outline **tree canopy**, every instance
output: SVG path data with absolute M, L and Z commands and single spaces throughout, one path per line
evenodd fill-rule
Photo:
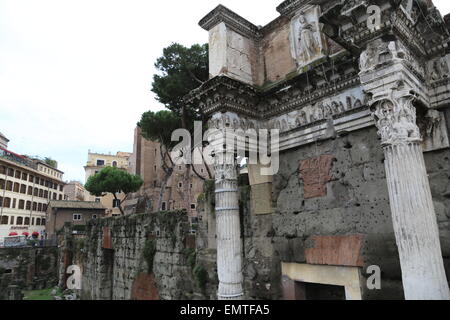
M 195 108 L 186 109 L 182 98 L 193 90 L 197 88 L 209 78 L 209 71 L 208 48 L 207 44 L 201 45 L 197 44 L 193 45 L 189 48 L 177 43 L 174 43 L 163 50 L 163 56 L 157 59 L 155 66 L 159 72 L 159 74 L 154 75 L 153 81 L 152 90 L 156 95 L 158 101 L 162 103 L 167 109 L 172 111 L 179 116 L 184 118 L 188 123 L 201 119 L 200 111 Z
M 130 173 L 114 167 L 107 167 L 89 178 L 85 186 L 86 190 L 95 196 L 100 197 L 104 196 L 109 193 L 114 195 L 114 199 L 118 200 L 117 194 L 123 193 L 127 195 L 138 191 L 143 184 L 143 180 L 138 176 L 129 174 Z M 118 206 L 122 214 L 124 213 L 121 205 L 125 199 L 120 202 Z
M 149 111 L 143 114 L 141 119 L 139 123 L 142 133 L 143 137 L 152 141 L 156 141 L 165 146 L 169 150 L 173 148 L 177 143 L 171 141 L 172 132 L 180 128 L 181 128 L 181 119 L 178 115 L 171 111 L 163 110 L 164 111 L 155 112 Z

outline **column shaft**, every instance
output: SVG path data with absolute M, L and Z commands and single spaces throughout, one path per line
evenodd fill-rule
M 217 262 L 219 282 L 218 298 L 221 300 L 237 300 L 242 298 L 243 294 L 242 281 L 243 283 L 242 268 L 242 252 L 241 235 L 239 211 L 239 199 L 237 167 L 234 152 L 228 152 L 224 151 L 216 154 L 216 164 L 215 168 L 216 178 L 216 208 L 217 230 Z
M 437 300 L 450 299 L 450 293 L 445 273 L 439 236 L 439 230 L 435 213 L 433 201 L 421 145 L 417 142 L 404 142 L 385 146 L 386 166 L 387 179 L 394 227 L 400 258 L 405 296 L 407 300 Z

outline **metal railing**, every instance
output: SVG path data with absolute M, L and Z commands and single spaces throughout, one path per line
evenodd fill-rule
M 0 248 L 41 248 L 58 247 L 58 239 L 56 238 L 37 240 L 14 241 L 7 241 L 9 240 L 4 238 L 0 238 Z

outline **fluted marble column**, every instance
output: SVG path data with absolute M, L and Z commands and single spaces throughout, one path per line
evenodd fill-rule
M 397 245 L 399 250 L 405 296 L 407 300 L 450 300 L 450 293 L 443 262 L 438 226 L 422 149 L 420 132 L 416 122 L 416 110 L 412 103 L 414 98 L 407 89 L 402 88 L 400 83 L 399 87 L 391 89 L 387 98 L 377 102 L 373 106 L 373 114 L 381 137 L 386 159 L 385 163 L 393 222 Z
M 235 152 L 226 149 L 221 150 L 215 154 L 216 204 L 217 238 L 217 262 L 219 282 L 218 297 L 219 300 L 237 300 L 242 299 L 243 295 L 242 256 L 241 231 L 240 227 L 239 206 L 238 176 Z

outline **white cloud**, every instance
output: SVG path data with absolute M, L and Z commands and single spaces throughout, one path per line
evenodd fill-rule
M 66 179 L 84 180 L 83 166 L 86 161 L 88 149 L 101 152 L 132 151 L 133 131 L 142 113 L 150 109 L 157 110 L 161 108 L 150 91 L 155 60 L 161 55 L 163 48 L 176 41 L 186 45 L 207 42 L 207 32 L 198 27 L 198 21 L 217 5 L 221 3 L 258 25 L 265 25 L 278 15 L 275 8 L 281 1 L 202 0 L 188 1 L 111 0 L 0 0 L 0 130 L 11 140 L 10 149 L 19 153 L 54 157 L 58 161 Z M 444 14 L 450 11 L 450 4 L 445 0 L 435 1 Z

